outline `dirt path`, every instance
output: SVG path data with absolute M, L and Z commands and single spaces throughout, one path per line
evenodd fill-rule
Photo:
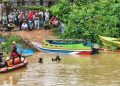
M 46 39 L 53 39 L 58 38 L 52 34 L 51 30 L 34 30 L 32 31 L 20 31 L 6 32 L 0 32 L 0 34 L 4 35 L 13 34 L 21 37 L 25 39 L 27 39 L 31 41 L 41 42 Z

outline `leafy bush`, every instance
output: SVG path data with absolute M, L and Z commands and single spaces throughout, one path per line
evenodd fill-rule
M 20 37 L 13 35 L 10 34 L 6 36 L 1 36 L 4 37 L 6 40 L 6 42 L 2 44 L 0 44 L 0 51 L 1 51 L 3 47 L 5 51 L 6 52 L 10 52 L 12 47 L 12 42 L 15 41 L 18 43 L 20 43 L 21 40 Z
M 64 21 L 66 27 L 65 28 L 65 33 L 61 35 L 61 38 L 70 38 L 74 39 L 75 38 L 79 39 L 80 38 L 84 38 L 92 42 L 96 42 L 100 44 L 100 39 L 99 41 L 98 35 L 101 35 L 113 37 L 120 37 L 120 0 L 72 0 L 72 3 L 71 0 L 60 0 L 57 4 L 51 7 L 50 10 L 52 11 L 53 15 L 58 15 L 61 20 Z

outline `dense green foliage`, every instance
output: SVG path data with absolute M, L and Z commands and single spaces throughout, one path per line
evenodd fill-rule
M 0 44 L 0 52 L 3 48 L 5 52 L 10 52 L 12 47 L 12 43 L 13 41 L 16 41 L 17 43 L 20 43 L 21 40 L 20 37 L 14 35 L 11 35 L 11 34 L 6 36 L 2 36 L 3 37 L 6 39 L 6 42 L 4 42 L 4 43 Z M 1 37 L 1 36 L 0 37 Z
M 120 0 L 60 0 L 57 4 L 51 7 L 50 9 L 53 13 L 54 15 L 58 15 L 61 20 L 66 24 L 65 27 L 65 33 L 60 36 L 63 38 L 85 38 L 90 41 L 100 43 L 98 36 L 99 35 L 114 37 L 120 37 Z

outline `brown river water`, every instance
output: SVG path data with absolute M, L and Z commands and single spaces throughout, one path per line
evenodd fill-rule
M 61 60 L 62 58 L 61 62 L 52 62 L 51 59 L 57 55 L 53 54 L 45 53 L 40 53 L 40 52 L 38 53 L 34 53 L 36 54 L 32 56 L 27 58 L 29 62 L 27 66 L 28 67 L 26 67 L 19 69 L 16 70 L 9 73 L 0 74 L 0 86 L 120 86 L 120 52 L 114 52 L 102 53 L 102 52 L 96 55 L 66 55 L 60 54 Z M 41 56 L 44 60 L 43 64 L 38 63 L 38 58 L 40 58 Z

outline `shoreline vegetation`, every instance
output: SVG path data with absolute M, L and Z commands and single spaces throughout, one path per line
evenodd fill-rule
M 1 52 L 3 48 L 4 50 L 4 52 L 10 52 L 11 50 L 12 42 L 15 41 L 18 43 L 22 42 L 21 41 L 20 37 L 13 35 L 10 34 L 6 35 L 0 35 L 0 37 L 1 37 L 5 38 L 5 42 L 4 42 L 0 44 L 1 46 L 0 45 L 0 50 Z
M 5 39 L 5 42 L 2 42 L 0 45 L 0 50 L 1 52 L 3 48 L 4 52 L 11 52 L 12 42 L 15 41 L 18 45 L 22 45 L 23 48 L 29 48 L 35 50 L 30 44 L 29 40 L 21 38 L 21 37 L 16 35 L 10 34 L 4 36 L 2 35 L 0 35 L 0 39 L 1 37 Z
M 96 43 L 103 47 L 103 45 L 99 38 L 99 35 L 118 38 L 120 37 L 120 18 L 120 1 L 118 0 L 89 0 L 91 1 L 87 0 L 86 1 L 82 0 L 59 0 L 58 3 L 57 3 L 50 8 L 50 11 L 51 9 L 53 15 L 58 15 L 59 19 L 64 22 L 65 26 L 65 30 L 64 34 L 59 34 L 60 38 L 64 38 L 77 39 L 82 38 L 88 40 L 86 41 L 91 41 L 92 43 Z M 56 33 L 57 31 L 58 30 L 53 31 Z

